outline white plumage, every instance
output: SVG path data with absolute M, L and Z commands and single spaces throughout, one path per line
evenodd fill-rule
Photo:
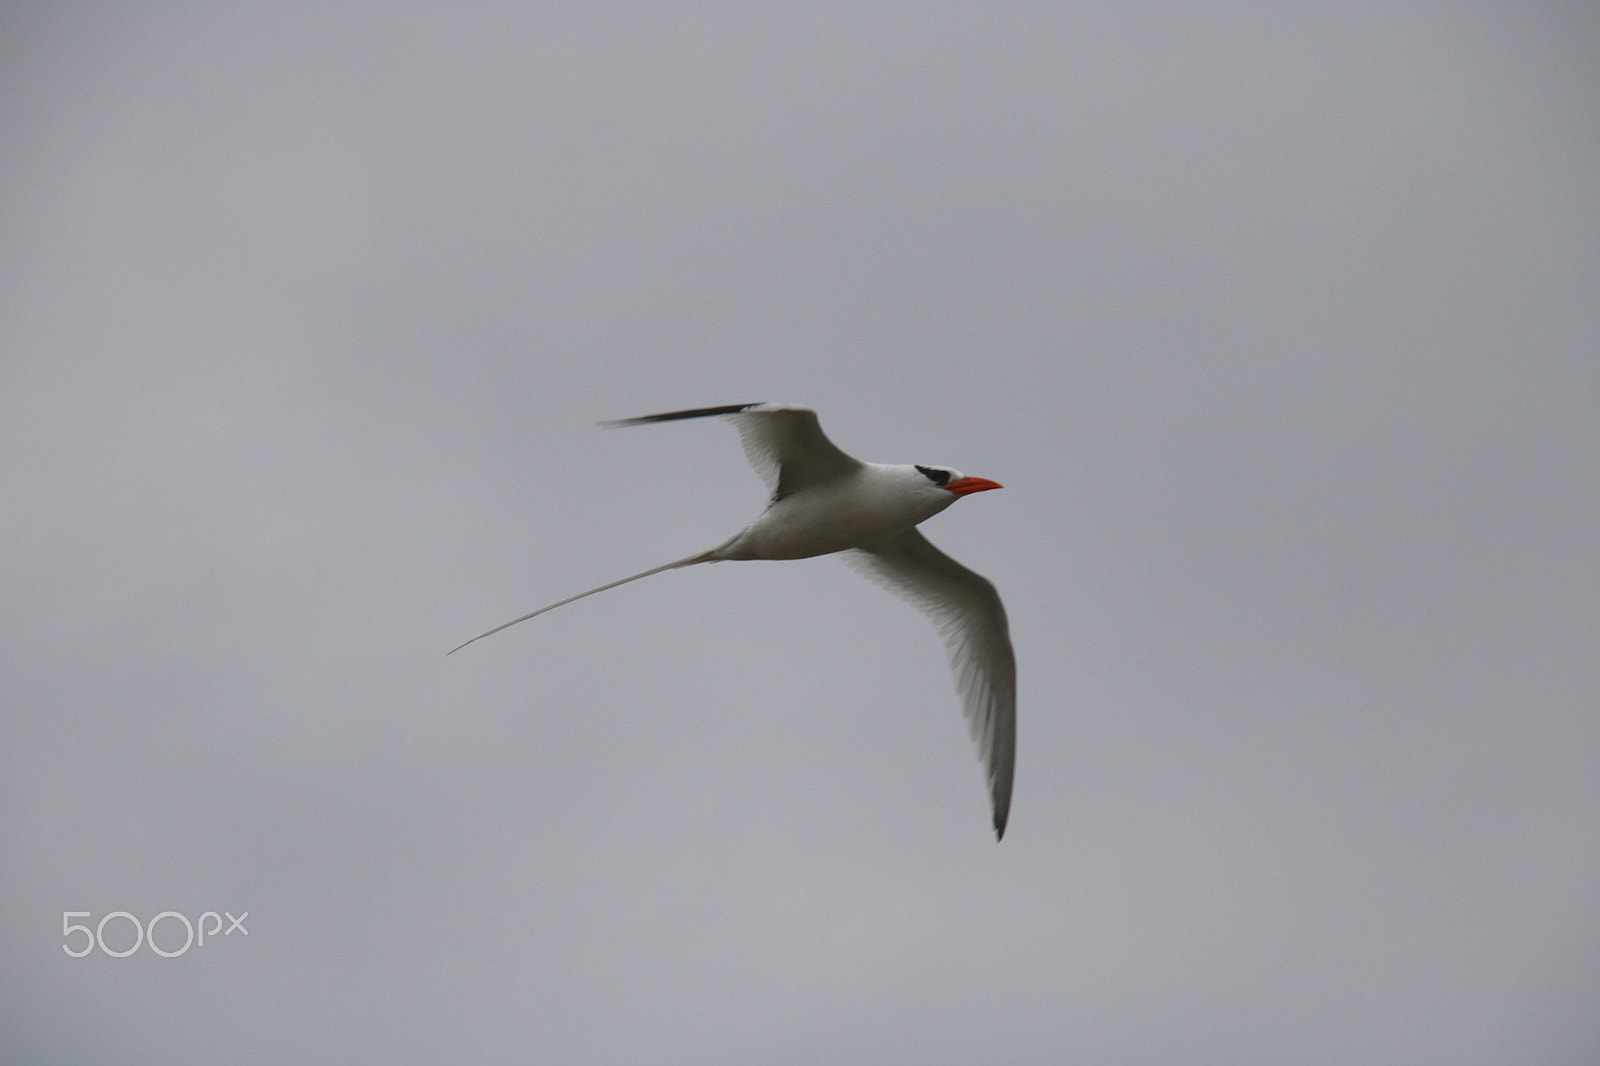
M 618 427 L 717 415 L 735 424 L 750 463 L 772 491 L 768 508 L 738 534 L 713 549 L 615 581 L 542 608 L 490 630 L 452 650 L 579 599 L 667 570 L 722 560 L 792 559 L 837 553 L 861 573 L 911 602 L 932 619 L 944 640 L 965 714 L 986 771 L 997 839 L 1003 836 L 1010 806 L 1015 754 L 1015 664 L 1003 605 L 992 583 L 937 550 L 915 527 L 966 494 L 1002 487 L 985 479 L 966 476 L 945 466 L 866 464 L 840 451 L 823 433 L 814 410 L 800 405 L 760 403 L 677 411 L 607 423 Z

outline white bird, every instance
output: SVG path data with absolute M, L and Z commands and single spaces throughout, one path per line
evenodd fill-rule
M 840 553 L 846 562 L 928 614 L 943 637 L 966 718 L 987 775 L 997 840 L 1003 837 L 1010 805 L 1015 754 L 1015 662 L 1003 605 L 992 583 L 940 552 L 915 527 L 965 495 L 1002 487 L 942 466 L 866 464 L 842 452 L 823 435 L 815 410 L 797 404 L 756 403 L 684 410 L 607 422 L 616 427 L 710 416 L 722 416 L 737 428 L 749 461 L 773 493 L 765 511 L 737 535 L 717 547 L 595 588 L 549 605 L 480 634 L 455 649 L 582 598 L 667 570 L 726 560 L 783 560 Z

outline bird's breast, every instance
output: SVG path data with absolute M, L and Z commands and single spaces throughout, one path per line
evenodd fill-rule
M 954 501 L 954 495 L 942 500 L 943 494 L 915 497 L 888 490 L 867 477 L 845 479 L 811 487 L 773 502 L 754 522 L 721 549 L 723 559 L 797 559 L 829 554 L 873 544 L 915 525 Z

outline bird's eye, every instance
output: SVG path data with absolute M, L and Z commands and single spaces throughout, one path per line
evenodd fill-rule
M 942 487 L 947 485 L 950 480 L 951 475 L 949 471 L 918 465 L 915 468 L 935 484 Z

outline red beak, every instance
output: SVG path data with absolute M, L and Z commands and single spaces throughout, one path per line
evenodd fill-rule
M 962 496 L 973 493 L 1002 488 L 1000 484 L 991 480 L 977 477 L 963 477 L 944 486 L 945 488 L 958 496 Z

